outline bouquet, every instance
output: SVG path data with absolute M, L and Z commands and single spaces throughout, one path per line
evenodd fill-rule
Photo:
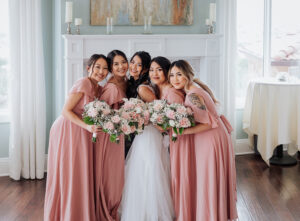
M 161 127 L 165 130 L 167 130 L 169 126 L 167 116 L 166 118 L 165 109 L 166 109 L 168 105 L 166 101 L 167 100 L 155 100 L 149 103 L 148 104 L 148 109 L 150 113 L 150 122 L 151 122 L 155 125 L 157 125 Z
M 102 122 L 106 121 L 110 116 L 112 113 L 112 111 L 110 107 L 107 103 L 103 101 L 98 101 L 100 100 L 96 99 L 95 100 L 89 103 L 84 106 L 84 110 L 82 115 L 83 119 L 84 122 L 89 125 L 97 125 L 102 126 Z M 92 141 L 95 142 L 96 142 L 97 133 L 93 133 Z
M 118 113 L 121 119 L 121 130 L 125 135 L 134 134 L 139 134 L 143 132 L 144 128 L 145 125 L 149 123 L 150 114 L 147 108 L 147 106 L 142 100 L 135 98 L 130 98 L 129 100 L 125 98 L 124 100 L 124 104 L 122 106 L 118 111 Z M 130 141 L 130 136 L 128 136 L 128 137 Z
M 103 120 L 101 123 L 101 125 L 103 129 L 104 132 L 109 134 L 110 136 L 110 142 L 117 143 L 119 143 L 119 137 L 122 133 L 121 128 L 121 118 L 119 115 L 118 111 L 112 110 L 111 114 L 104 119 Z
M 165 116 L 167 119 L 167 125 L 172 128 L 174 133 L 172 135 L 172 141 L 176 141 L 177 139 L 177 135 L 183 133 L 184 128 L 189 128 L 187 127 L 195 126 L 195 121 L 194 119 L 192 110 L 188 107 L 186 107 L 183 105 L 175 103 L 168 105 L 164 108 Z

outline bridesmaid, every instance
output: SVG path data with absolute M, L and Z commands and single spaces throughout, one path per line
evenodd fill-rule
M 124 182 L 124 144 L 124 136 L 121 136 L 119 144 L 110 142 L 108 134 L 102 132 L 99 134 L 95 148 L 95 190 L 96 212 L 97 220 L 108 221 L 119 220 L 118 211 L 119 205 L 121 200 Z M 111 72 L 112 76 L 104 87 L 100 99 L 106 101 L 109 105 L 115 109 L 118 109 L 123 101 L 122 99 L 126 97 L 126 74 L 128 70 L 128 62 L 125 54 L 121 51 L 117 50 L 113 50 L 107 55 L 109 71 Z
M 210 89 L 198 79 L 194 79 L 194 74 L 191 66 L 185 60 L 179 60 L 172 63 L 169 74 L 169 79 L 174 88 L 185 91 L 185 105 L 189 107 L 193 110 L 196 123 L 196 126 L 185 129 L 183 133 L 187 141 L 185 145 L 180 146 L 177 153 L 177 170 L 172 175 L 172 180 L 176 180 L 175 186 L 173 185 L 175 196 L 175 204 L 178 221 L 187 221 L 192 220 L 203 221 L 225 221 L 237 219 L 236 200 L 236 180 L 234 154 L 233 147 L 230 134 L 232 129 L 229 123 L 223 115 L 219 116 L 216 110 L 216 100 Z M 191 197 L 187 203 L 185 200 L 186 195 L 195 195 L 195 198 Z M 194 155 L 194 159 L 190 158 Z
M 69 95 L 63 108 L 62 115 L 54 122 L 50 131 L 48 157 L 48 169 L 44 210 L 44 220 L 47 221 L 59 220 L 63 221 L 84 220 L 96 220 L 94 199 L 93 154 L 93 149 L 91 140 L 93 132 L 100 132 L 100 128 L 96 126 L 87 125 L 82 121 L 81 116 L 83 112 L 83 106 L 100 96 L 101 88 L 97 83 L 106 78 L 108 71 L 108 66 L 106 56 L 95 54 L 89 59 L 88 66 L 89 77 L 85 77 L 77 81 L 71 89 Z
M 142 51 L 138 51 L 131 57 L 129 65 L 129 72 L 130 76 L 126 92 L 127 98 L 137 98 L 138 96 L 138 89 L 143 90 L 149 90 L 148 88 L 144 87 L 139 87 L 140 85 L 144 84 L 148 85 L 150 80 L 149 79 L 149 70 L 151 59 L 151 57 L 148 52 Z M 130 140 L 125 138 L 125 158 L 131 146 L 135 136 L 136 135 L 132 134 L 130 136 Z

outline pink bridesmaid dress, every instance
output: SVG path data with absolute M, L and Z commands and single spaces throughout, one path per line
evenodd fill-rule
M 95 189 L 96 211 L 97 220 L 104 221 L 112 221 L 119 220 L 118 210 L 121 200 L 124 183 L 124 164 L 125 166 L 124 151 L 125 145 L 124 140 L 124 136 L 121 136 L 119 144 L 114 143 L 110 142 L 108 134 L 104 133 L 99 133 L 97 138 L 97 142 L 95 146 L 95 157 L 94 161 L 95 177 Z M 105 101 L 111 106 L 115 109 L 118 109 L 123 101 L 122 99 L 126 97 L 125 93 L 114 84 L 112 83 L 107 83 L 104 87 L 100 99 Z
M 93 148 L 91 140 L 92 136 L 90 132 L 78 126 L 62 116 L 60 116 L 53 124 L 50 131 L 48 155 L 48 168 L 46 189 L 44 209 L 44 221 L 51 221 L 96 220 L 95 211 L 93 165 Z M 74 107 L 73 112 L 81 118 L 84 105 L 94 100 L 93 87 L 91 82 L 87 77 L 77 81 L 69 93 L 83 93 L 82 97 L 76 106 Z
M 170 139 L 170 156 L 171 174 L 171 188 L 176 220 L 185 221 L 195 221 L 195 207 L 194 209 L 195 202 L 195 198 L 196 186 L 195 179 L 190 179 L 195 175 L 194 156 L 194 151 L 190 148 L 186 148 L 191 145 L 192 141 L 192 135 L 181 135 L 177 137 L 176 143 Z M 184 94 L 180 91 L 173 88 L 169 88 L 166 92 L 162 98 L 167 100 L 168 103 L 175 103 L 184 104 Z M 171 138 L 173 132 L 171 129 L 170 134 L 170 138 Z
M 183 162 L 182 167 L 190 167 L 185 169 L 180 168 L 177 172 L 176 176 L 181 181 L 188 180 L 184 183 L 186 191 L 192 191 L 196 198 L 192 200 L 190 204 L 181 199 L 185 193 L 180 194 L 179 199 L 175 201 L 181 201 L 182 207 L 190 207 L 191 215 L 189 218 L 179 215 L 178 220 L 183 221 L 188 221 L 192 220 L 201 221 L 225 221 L 237 219 L 236 198 L 236 172 L 235 167 L 234 152 L 230 134 L 232 129 L 229 123 L 223 115 L 219 116 L 215 108 L 215 104 L 208 93 L 201 88 L 194 88 L 187 93 L 185 101 L 185 105 L 191 107 L 194 112 L 195 121 L 199 123 L 203 123 L 211 125 L 212 129 L 192 135 L 192 141 L 187 145 L 180 146 L 180 150 L 187 150 L 191 151 L 189 156 L 180 155 L 180 159 L 180 163 Z M 203 98 L 206 108 L 204 109 L 199 108 L 190 101 L 189 96 L 193 93 Z M 190 159 L 193 155 L 195 159 Z M 184 172 L 190 170 L 188 174 Z

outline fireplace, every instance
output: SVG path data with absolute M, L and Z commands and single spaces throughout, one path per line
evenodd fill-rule
M 86 61 L 91 55 L 96 53 L 105 55 L 109 52 L 114 49 L 122 50 L 128 57 L 128 59 L 137 51 L 143 50 L 149 52 L 151 57 L 160 56 L 164 56 L 168 58 L 172 61 L 178 59 L 184 59 L 190 62 L 194 69 L 196 76 L 209 85 L 212 89 L 218 98 L 221 94 L 220 82 L 223 76 L 220 76 L 221 53 L 220 46 L 221 35 L 192 34 L 188 35 L 180 34 L 178 35 L 64 35 L 65 51 L 64 57 L 65 63 L 65 95 L 66 95 L 76 80 L 87 75 L 86 70 Z

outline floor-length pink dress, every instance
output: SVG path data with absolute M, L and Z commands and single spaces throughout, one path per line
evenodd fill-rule
M 48 155 L 48 167 L 46 190 L 44 209 L 44 221 L 51 221 L 96 220 L 95 211 L 93 165 L 93 148 L 91 140 L 92 134 L 86 130 L 78 126 L 61 115 L 53 124 L 50 131 Z M 75 83 L 69 93 L 83 93 L 82 97 L 72 111 L 81 118 L 84 105 L 94 100 L 94 95 L 92 83 L 88 78 L 82 78 Z
M 95 146 L 95 157 L 94 161 L 95 175 L 95 189 L 96 211 L 97 220 L 104 221 L 112 221 L 119 220 L 118 210 L 121 200 L 124 183 L 125 149 L 124 136 L 121 136 L 119 144 L 110 142 L 108 133 L 98 133 L 97 142 Z M 126 97 L 125 93 L 113 83 L 107 83 L 104 87 L 100 99 L 105 101 L 115 109 L 119 108 L 123 98 Z
M 194 193 L 196 198 L 194 205 L 185 204 L 192 207 L 192 215 L 189 219 L 182 216 L 177 217 L 179 221 L 225 221 L 237 219 L 236 198 L 236 175 L 233 146 L 230 135 L 232 129 L 228 121 L 223 115 L 219 116 L 216 110 L 215 104 L 208 93 L 201 88 L 193 88 L 186 94 L 185 105 L 191 107 L 194 113 L 195 122 L 208 124 L 212 126 L 212 129 L 199 133 L 193 135 L 193 141 L 187 146 L 180 146 L 180 149 L 189 149 L 191 152 L 190 158 L 194 154 L 194 160 L 190 160 L 190 163 L 185 163 L 189 159 L 182 160 L 185 164 L 182 165 L 185 167 L 190 167 L 190 175 L 182 174 L 192 182 L 185 184 L 187 189 L 190 188 Z M 191 101 L 189 97 L 195 95 L 203 98 L 205 107 L 200 108 L 196 103 Z M 182 170 L 178 170 L 176 175 L 181 177 Z M 184 204 L 184 201 L 179 198 L 180 204 Z
M 170 130 L 170 154 L 171 176 L 171 188 L 176 220 L 185 221 L 194 221 L 195 209 L 195 194 L 196 186 L 195 179 L 192 177 L 195 175 L 194 158 L 194 151 L 190 148 L 186 148 L 191 145 L 192 141 L 192 135 L 179 135 L 175 142 L 171 140 L 172 132 L 174 131 Z M 174 103 L 184 104 L 184 94 L 180 91 L 173 88 L 169 88 L 164 94 L 162 98 L 167 100 L 168 104 Z

